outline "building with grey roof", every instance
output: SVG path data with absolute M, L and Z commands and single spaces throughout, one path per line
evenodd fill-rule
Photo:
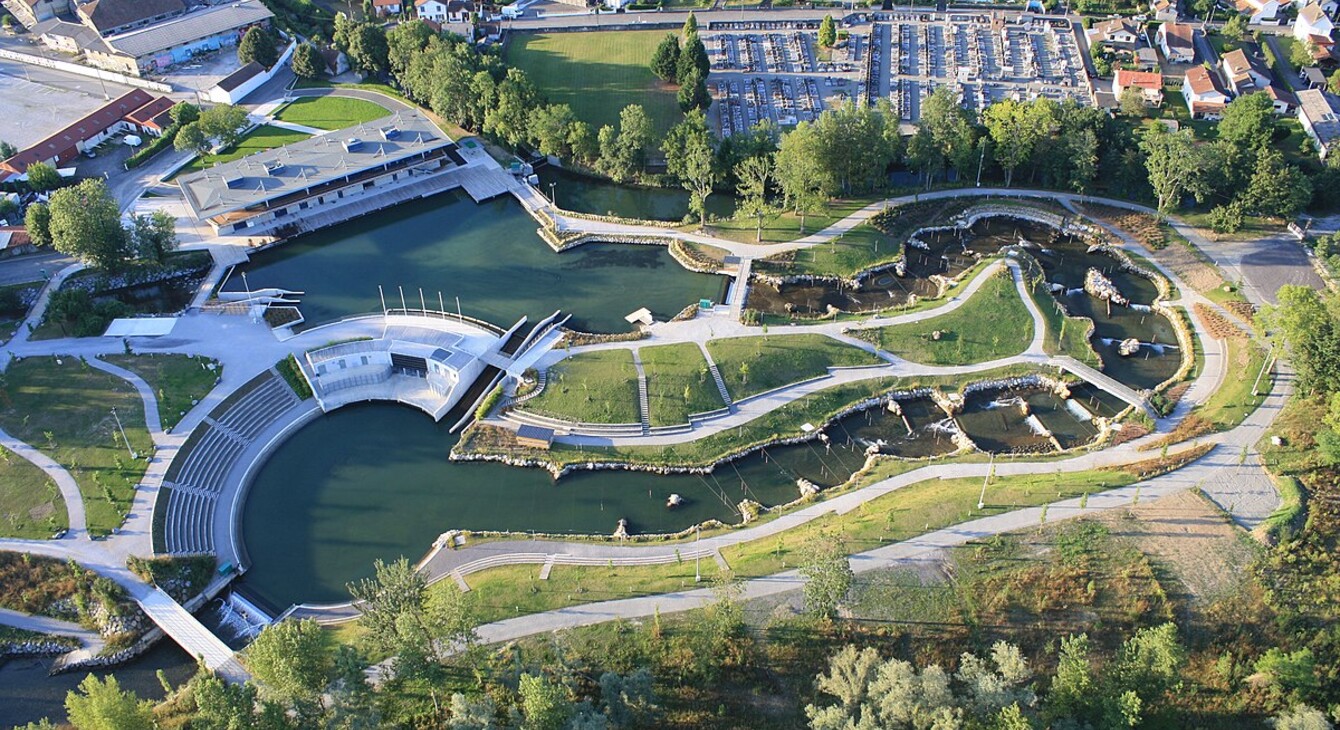
M 429 175 L 464 163 L 452 141 L 418 111 L 402 111 L 377 120 L 258 153 L 176 179 L 196 220 L 206 221 L 220 234 L 245 233 L 248 229 L 277 224 L 278 219 L 293 216 L 295 220 L 310 211 L 417 176 Z
M 197 9 L 149 26 L 103 38 L 99 42 L 87 44 L 84 50 L 87 61 L 92 65 L 130 75 L 140 75 L 160 72 L 170 67 L 187 62 L 197 55 L 236 45 L 247 30 L 254 26 L 267 26 L 274 15 L 260 0 L 242 0 L 233 3 Z
M 75 12 L 81 21 L 104 37 L 126 32 L 151 25 L 186 12 L 187 6 L 182 0 L 89 0 L 76 4 Z
M 1299 119 L 1305 131 L 1317 147 L 1319 156 L 1324 159 L 1328 156 L 1330 149 L 1340 138 L 1340 100 L 1325 91 L 1314 89 L 1305 89 L 1297 92 L 1299 111 Z

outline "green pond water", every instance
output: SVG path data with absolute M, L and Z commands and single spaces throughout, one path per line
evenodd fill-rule
M 631 187 L 575 173 L 561 168 L 546 166 L 536 172 L 541 181 L 537 187 L 546 196 L 552 195 L 558 206 L 563 209 L 582 213 L 673 222 L 680 222 L 688 212 L 690 197 L 688 191 L 680 188 Z M 709 216 L 723 218 L 733 216 L 735 208 L 735 199 L 729 195 L 718 193 L 708 196 L 706 207 Z
M 664 320 L 700 299 L 722 300 L 727 278 L 686 271 L 660 246 L 595 244 L 556 254 L 535 234 L 536 224 L 511 197 L 478 204 L 458 193 L 449 193 L 409 203 L 338 226 L 301 237 L 252 257 L 252 261 L 231 276 L 224 289 L 278 287 L 303 292 L 300 307 L 310 325 L 380 309 L 378 286 L 383 286 L 388 306 L 399 307 L 401 286 L 408 306 L 419 307 L 421 287 L 430 308 L 437 308 L 439 291 L 448 310 L 453 310 L 458 296 L 464 313 L 506 327 L 525 315 L 534 323 L 560 308 L 573 316 L 569 326 L 592 332 L 624 332 L 630 327 L 623 317 L 644 306 Z

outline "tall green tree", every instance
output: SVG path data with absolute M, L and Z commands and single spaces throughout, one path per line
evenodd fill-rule
M 427 610 L 427 584 L 422 575 L 404 557 L 389 563 L 376 560 L 374 576 L 348 585 L 348 589 L 360 614 L 360 624 L 366 629 L 369 643 L 380 652 L 394 656 L 409 655 L 426 658 L 430 655 L 436 657 L 430 638 L 431 634 Z
M 4 140 L 0 140 L 0 160 L 7 159 L 18 153 L 18 148 L 10 142 Z
M 344 49 L 353 67 L 366 76 L 379 78 L 389 70 L 387 33 L 380 25 L 372 23 L 362 23 L 355 26 L 349 31 L 347 45 Z
M 825 15 L 821 22 L 818 32 L 817 41 L 820 46 L 826 48 L 833 48 L 836 44 L 837 38 L 836 25 L 832 15 Z
M 706 79 L 710 71 L 710 62 L 704 45 L 697 33 L 687 35 L 677 63 L 676 78 L 679 84 L 684 85 L 690 80 L 695 70 L 700 78 Z
M 1258 314 L 1258 327 L 1278 339 L 1285 347 L 1291 364 L 1297 373 L 1299 389 L 1304 392 L 1325 395 L 1340 391 L 1340 328 L 1335 314 L 1340 313 L 1340 304 L 1332 294 L 1323 295 L 1308 287 L 1286 284 L 1277 291 L 1277 305 L 1263 308 Z
M 415 55 L 423 53 L 428 46 L 430 39 L 436 35 L 432 28 L 425 22 L 415 19 L 398 24 L 385 33 L 387 49 L 387 59 L 389 71 L 398 78 L 405 73 Z
M 711 97 L 706 84 L 705 78 L 695 68 L 690 70 L 688 76 L 681 80 L 681 86 L 677 94 L 677 100 L 682 112 L 699 111 L 704 111 L 711 105 Z
M 268 69 L 276 63 L 279 53 L 276 47 L 276 39 L 269 31 L 260 26 L 252 26 L 244 35 L 238 45 L 237 56 L 240 63 L 244 65 L 253 61 Z
M 129 233 L 131 244 L 137 256 L 161 265 L 165 260 L 167 255 L 178 248 L 178 240 L 173 217 L 162 210 L 157 210 L 148 215 L 135 215 L 132 219 Z
M 826 618 L 835 616 L 838 608 L 845 600 L 853 582 L 853 576 L 843 542 L 829 534 L 809 541 L 805 548 L 799 572 L 806 580 L 803 590 L 807 612 Z
M 821 157 L 822 141 L 811 123 L 801 122 L 796 128 L 782 137 L 775 157 L 776 165 L 775 179 L 782 192 L 785 204 L 800 217 L 800 231 L 804 234 L 806 216 L 819 210 L 829 197 L 826 193 L 827 186 Z
M 290 68 L 298 78 L 309 80 L 318 79 L 325 75 L 326 69 L 325 61 L 319 49 L 311 43 L 302 43 L 295 48 L 290 60 Z
M 102 178 L 89 178 L 72 187 L 63 188 L 52 194 L 49 204 L 49 229 L 53 247 L 60 252 L 79 258 L 89 265 L 107 270 L 115 270 L 123 264 L 130 253 L 126 233 L 121 224 L 119 207 Z
M 678 66 L 680 54 L 680 46 L 679 37 L 672 33 L 668 33 L 662 40 L 655 51 L 650 62 L 650 67 L 653 73 L 663 81 L 674 83 L 678 80 Z
M 687 39 L 689 36 L 698 34 L 698 25 L 695 13 L 690 11 L 681 29 L 681 34 Z
M 520 676 L 519 691 L 524 719 L 522 727 L 526 730 L 561 730 L 573 713 L 573 707 L 569 700 L 566 688 L 542 675 L 524 674 Z
M 199 120 L 201 113 L 200 107 L 194 104 L 187 102 L 180 102 L 171 108 L 169 112 L 171 118 L 174 123 L 180 126 Z
M 515 68 L 509 68 L 503 81 L 498 84 L 495 105 L 485 114 L 484 129 L 513 147 L 528 139 L 530 114 L 542 103 L 540 93 L 522 70 Z
M 30 239 L 35 246 L 50 246 L 52 242 L 50 228 L 50 211 L 48 205 L 41 203 L 34 203 L 29 206 L 25 213 L 24 224 Z
M 153 703 L 139 698 L 134 692 L 122 689 L 114 675 L 102 680 L 93 675 L 88 675 L 78 686 L 78 690 L 72 690 L 67 694 L 65 705 L 70 724 L 78 730 L 140 730 L 154 726 Z
M 211 147 L 211 141 L 201 122 L 195 121 L 183 125 L 174 139 L 173 144 L 176 150 L 182 152 L 194 152 L 200 154 L 208 152 Z
M 1034 125 L 1029 113 L 1030 107 L 1012 99 L 1006 99 L 988 106 L 983 115 L 983 121 L 992 141 L 996 160 L 1004 172 L 1006 188 L 1011 186 L 1015 170 L 1031 158 L 1041 130 Z
M 1258 153 L 1255 169 L 1242 199 L 1250 210 L 1261 215 L 1290 219 L 1299 214 L 1312 199 L 1313 191 L 1311 179 L 1294 165 L 1287 164 L 1279 150 L 1265 149 Z
M 45 192 L 53 190 L 60 186 L 61 180 L 59 172 L 51 165 L 44 162 L 35 162 L 28 166 L 25 171 L 29 188 L 36 192 Z
M 756 217 L 756 241 L 761 243 L 761 230 L 763 217 L 771 210 L 768 197 L 774 178 L 774 160 L 772 155 L 767 153 L 744 158 L 735 166 L 735 174 L 737 181 L 736 195 L 740 198 L 740 209 L 743 214 Z
M 957 172 L 961 178 L 965 178 L 975 170 L 979 160 L 976 129 L 972 114 L 961 106 L 948 87 L 940 86 L 923 103 L 919 129 L 925 130 L 939 157 Z
M 566 104 L 552 104 L 541 107 L 535 111 L 531 117 L 529 130 L 531 142 L 541 154 L 566 157 L 570 151 L 571 126 L 576 122 L 576 118 L 570 106 Z
M 232 105 L 217 105 L 203 112 L 198 122 L 203 133 L 207 136 L 216 140 L 224 147 L 232 147 L 240 142 L 243 130 L 249 125 L 246 111 L 240 107 Z
M 262 696 L 288 704 L 302 715 L 309 715 L 324 705 L 322 694 L 327 685 L 327 677 L 331 664 L 328 648 L 321 627 L 311 620 L 286 620 L 267 626 L 246 649 L 245 654 L 247 666 L 260 684 Z
M 672 129 L 661 146 L 667 160 L 667 172 L 679 180 L 683 186 L 690 194 L 690 213 L 702 223 L 706 223 L 706 202 L 720 176 L 716 164 L 715 141 L 702 110 L 692 109 L 683 120 Z
M 1204 147 L 1197 144 L 1189 129 L 1171 133 L 1161 126 L 1157 126 L 1148 131 L 1139 146 L 1145 152 L 1148 180 L 1158 200 L 1158 210 L 1162 213 L 1169 213 L 1178 206 L 1184 196 L 1189 194 L 1201 201 L 1209 191 L 1211 181 L 1206 177 L 1212 166 Z

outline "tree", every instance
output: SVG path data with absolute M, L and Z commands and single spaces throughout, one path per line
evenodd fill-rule
M 1312 651 L 1306 647 L 1290 653 L 1278 648 L 1271 648 L 1255 662 L 1254 668 L 1268 683 L 1270 691 L 1278 697 L 1297 702 L 1317 688 L 1316 661 Z
M 1032 157 L 1033 148 L 1038 138 L 1039 131 L 1032 123 L 1029 112 L 1030 107 L 1011 98 L 988 106 L 983 115 L 983 121 L 994 145 L 996 161 L 1005 173 L 1005 184 L 1007 188 L 1011 185 L 1015 169 Z
M 1337 70 L 1330 75 L 1327 80 L 1327 89 L 1333 94 L 1340 94 L 1340 70 Z
M 1155 627 L 1142 628 L 1124 642 L 1118 656 L 1116 669 L 1117 679 L 1123 689 L 1136 692 L 1145 706 L 1154 705 L 1166 693 L 1174 691 L 1181 686 L 1181 677 L 1186 661 L 1186 650 L 1179 642 L 1176 624 L 1168 622 Z
M 297 77 L 309 80 L 318 79 L 325 75 L 326 69 L 326 62 L 319 49 L 311 43 L 302 43 L 295 48 L 290 60 L 290 68 Z
M 46 162 L 35 162 L 27 167 L 25 171 L 29 187 L 36 192 L 46 192 L 56 189 L 61 184 L 61 177 L 56 168 Z
M 390 563 L 375 561 L 375 576 L 348 585 L 348 589 L 361 616 L 360 623 L 367 629 L 370 645 L 382 652 L 397 657 L 397 675 L 403 670 L 413 673 L 422 669 L 422 663 L 436 656 L 431 640 L 427 609 L 427 587 L 425 579 L 403 557 Z
M 201 122 L 191 122 L 182 126 L 174 140 L 174 148 L 181 152 L 195 152 L 201 154 L 208 152 L 211 147 L 211 142 Z
M 923 103 L 919 128 L 926 130 L 940 157 L 956 170 L 961 177 L 966 177 L 975 167 L 979 160 L 976 129 L 970 112 L 962 107 L 947 86 L 939 86 Z
M 691 109 L 684 120 L 671 130 L 662 146 L 667 162 L 667 172 L 679 179 L 685 189 L 690 192 L 690 211 L 701 223 L 706 224 L 705 202 L 719 178 L 714 148 L 714 140 L 702 110 Z
M 515 68 L 509 68 L 503 81 L 498 84 L 495 106 L 485 114 L 484 129 L 513 147 L 527 139 L 529 118 L 541 101 L 539 92 L 523 71 Z
M 529 130 L 531 142 L 541 154 L 567 157 L 572 125 L 576 122 L 576 118 L 570 106 L 566 104 L 552 104 L 537 109 L 530 118 Z
M 1148 180 L 1156 195 L 1158 202 L 1158 210 L 1162 213 L 1170 212 L 1178 206 L 1185 195 L 1192 194 L 1200 201 L 1208 190 L 1206 171 L 1210 168 L 1202 148 L 1196 144 L 1189 129 L 1173 133 L 1158 125 L 1147 133 L 1139 145 L 1145 153 Z
M 838 607 L 845 599 L 851 587 L 853 574 L 841 540 L 826 535 L 810 541 L 803 554 L 799 572 L 807 580 L 803 590 L 807 611 L 818 616 L 827 618 L 835 615 Z
M 705 111 L 711 103 L 711 98 L 704 78 L 696 68 L 690 70 L 687 76 L 681 82 L 681 86 L 677 94 L 677 99 L 682 112 L 697 111 Z
M 1264 308 L 1257 316 L 1260 328 L 1281 340 L 1297 373 L 1300 390 L 1324 395 L 1340 391 L 1340 329 L 1331 313 L 1336 306 L 1332 294 L 1323 299 L 1317 291 L 1304 286 L 1286 285 L 1277 290 L 1277 305 Z
M 233 684 L 225 681 L 208 671 L 199 671 L 191 680 L 188 686 L 197 711 L 191 718 L 191 726 L 196 730 L 233 730 L 243 727 L 251 727 L 255 717 L 258 691 L 253 683 Z
M 327 684 L 326 679 L 330 663 L 323 632 L 319 625 L 310 620 L 286 620 L 267 626 L 245 650 L 247 665 L 260 684 L 264 696 L 294 705 L 301 712 L 312 705 L 321 706 L 321 695 Z
M 551 681 L 543 675 L 522 674 L 520 678 L 519 686 L 520 702 L 524 718 L 523 729 L 528 730 L 561 730 L 572 714 L 572 706 L 568 700 L 567 691 L 563 686 Z
M 402 76 L 409 67 L 414 57 L 428 48 L 430 41 L 437 33 L 426 23 L 417 19 L 398 24 L 385 33 L 387 52 L 388 67 L 391 74 L 396 77 Z
M 1137 86 L 1129 86 L 1120 93 L 1118 107 L 1122 115 L 1136 119 L 1145 117 L 1147 113 L 1147 107 L 1142 91 Z
M 1270 722 L 1275 730 L 1333 730 L 1334 726 L 1322 711 L 1305 705 L 1299 705 L 1279 715 Z
M 619 153 L 628 167 L 641 169 L 645 162 L 645 155 L 652 141 L 653 127 L 650 119 L 641 105 L 628 105 L 621 111 L 618 138 Z
M 698 31 L 698 24 L 694 12 L 691 10 L 683 25 L 680 33 L 687 39 L 690 35 L 696 35 Z
M 650 67 L 653 73 L 663 81 L 674 83 L 678 77 L 678 66 L 680 55 L 680 46 L 679 39 L 674 33 L 669 33 L 659 44 L 650 61 Z
M 1294 69 L 1296 69 L 1316 63 L 1318 46 L 1309 40 L 1298 43 L 1292 45 L 1288 61 Z
M 806 215 L 819 209 L 827 199 L 821 159 L 821 141 L 811 122 L 801 122 L 796 128 L 782 137 L 775 159 L 775 179 L 783 194 L 785 204 L 800 216 L 800 231 L 804 233 Z
M 599 145 L 595 130 L 589 123 L 575 119 L 569 127 L 567 144 L 574 159 L 583 164 L 592 165 L 599 156 Z
M 637 727 L 642 719 L 655 708 L 655 694 L 653 686 L 653 677 L 650 671 L 644 667 L 625 675 L 612 672 L 604 672 L 599 679 L 601 705 L 604 713 L 611 723 L 617 727 Z
M 174 218 L 161 210 L 157 210 L 148 215 L 134 215 L 130 231 L 130 238 L 134 250 L 140 258 L 150 260 L 160 265 L 164 263 L 167 254 L 177 249 L 178 243 Z
M 233 147 L 240 141 L 242 132 L 249 124 L 246 111 L 240 107 L 232 105 L 217 105 L 202 113 L 199 124 L 204 134 L 208 137 L 216 140 L 224 147 Z
M 692 73 L 695 69 L 700 77 L 706 79 L 710 71 L 710 62 L 704 45 L 697 33 L 687 35 L 677 63 L 676 78 L 682 86 L 690 80 Z
M 763 218 L 770 210 L 768 199 L 769 189 L 773 182 L 774 170 L 773 155 L 765 154 L 747 157 L 737 164 L 734 171 L 737 181 L 736 191 L 740 201 L 740 209 L 743 214 L 756 216 L 756 241 L 761 242 L 761 227 Z
M 34 245 L 39 247 L 50 246 L 52 242 L 50 230 L 50 211 L 48 205 L 41 203 L 34 203 L 29 206 L 25 214 L 24 223 L 30 239 Z
M 1241 199 L 1232 201 L 1228 204 L 1216 206 L 1209 211 L 1208 216 L 1211 229 L 1217 233 L 1230 234 L 1240 230 L 1244 222 L 1245 216 Z
M 68 692 L 65 703 L 70 723 L 78 730 L 139 730 L 154 726 L 153 702 L 139 699 L 133 691 L 122 690 L 115 676 L 109 676 L 103 681 L 89 674 L 78 686 L 78 690 Z
M 366 76 L 380 77 L 386 73 L 389 67 L 387 35 L 385 31 L 379 24 L 363 23 L 355 26 L 349 31 L 346 52 L 352 66 Z
M 19 150 L 12 144 L 7 141 L 0 140 L 0 160 L 7 159 L 17 154 Z
M 240 63 L 244 65 L 253 61 L 268 69 L 274 65 L 279 57 L 275 39 L 267 30 L 260 26 L 252 26 L 244 35 L 238 45 L 237 56 Z
M 90 266 L 111 270 L 123 263 L 129 253 L 126 232 L 121 226 L 119 206 L 112 196 L 104 180 L 100 178 L 89 178 L 72 187 L 63 188 L 52 195 L 49 204 L 49 229 L 53 247 L 58 251 L 79 258 Z
M 1241 14 L 1233 13 L 1221 29 L 1221 34 L 1228 40 L 1235 42 L 1241 41 L 1246 34 L 1248 30 L 1247 18 Z
M 181 102 L 170 109 L 169 114 L 174 124 L 181 126 L 197 121 L 200 117 L 201 113 L 200 107 L 194 104 L 187 102 Z
M 1257 158 L 1256 168 L 1242 200 L 1250 204 L 1253 211 L 1261 215 L 1285 218 L 1292 218 L 1303 210 L 1312 197 L 1312 184 L 1307 175 L 1293 165 L 1286 164 L 1282 154 L 1276 150 L 1268 149 L 1260 152 Z
M 818 44 L 822 47 L 827 48 L 831 48 L 836 45 L 837 35 L 835 21 L 831 15 L 825 15 L 821 22 L 818 32 Z
M 450 701 L 450 719 L 448 723 L 449 730 L 494 730 L 498 727 L 496 719 L 497 709 L 495 701 L 486 695 L 478 697 L 469 697 L 459 692 L 453 694 Z

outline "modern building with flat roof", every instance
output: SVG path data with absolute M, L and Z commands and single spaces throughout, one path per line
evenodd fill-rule
M 209 223 L 218 234 L 244 233 L 251 229 L 277 224 L 278 219 L 301 216 L 306 212 L 418 176 L 432 175 L 449 167 L 465 164 L 454 144 L 437 126 L 418 111 L 400 111 L 387 117 L 261 152 L 176 179 L 195 219 Z

